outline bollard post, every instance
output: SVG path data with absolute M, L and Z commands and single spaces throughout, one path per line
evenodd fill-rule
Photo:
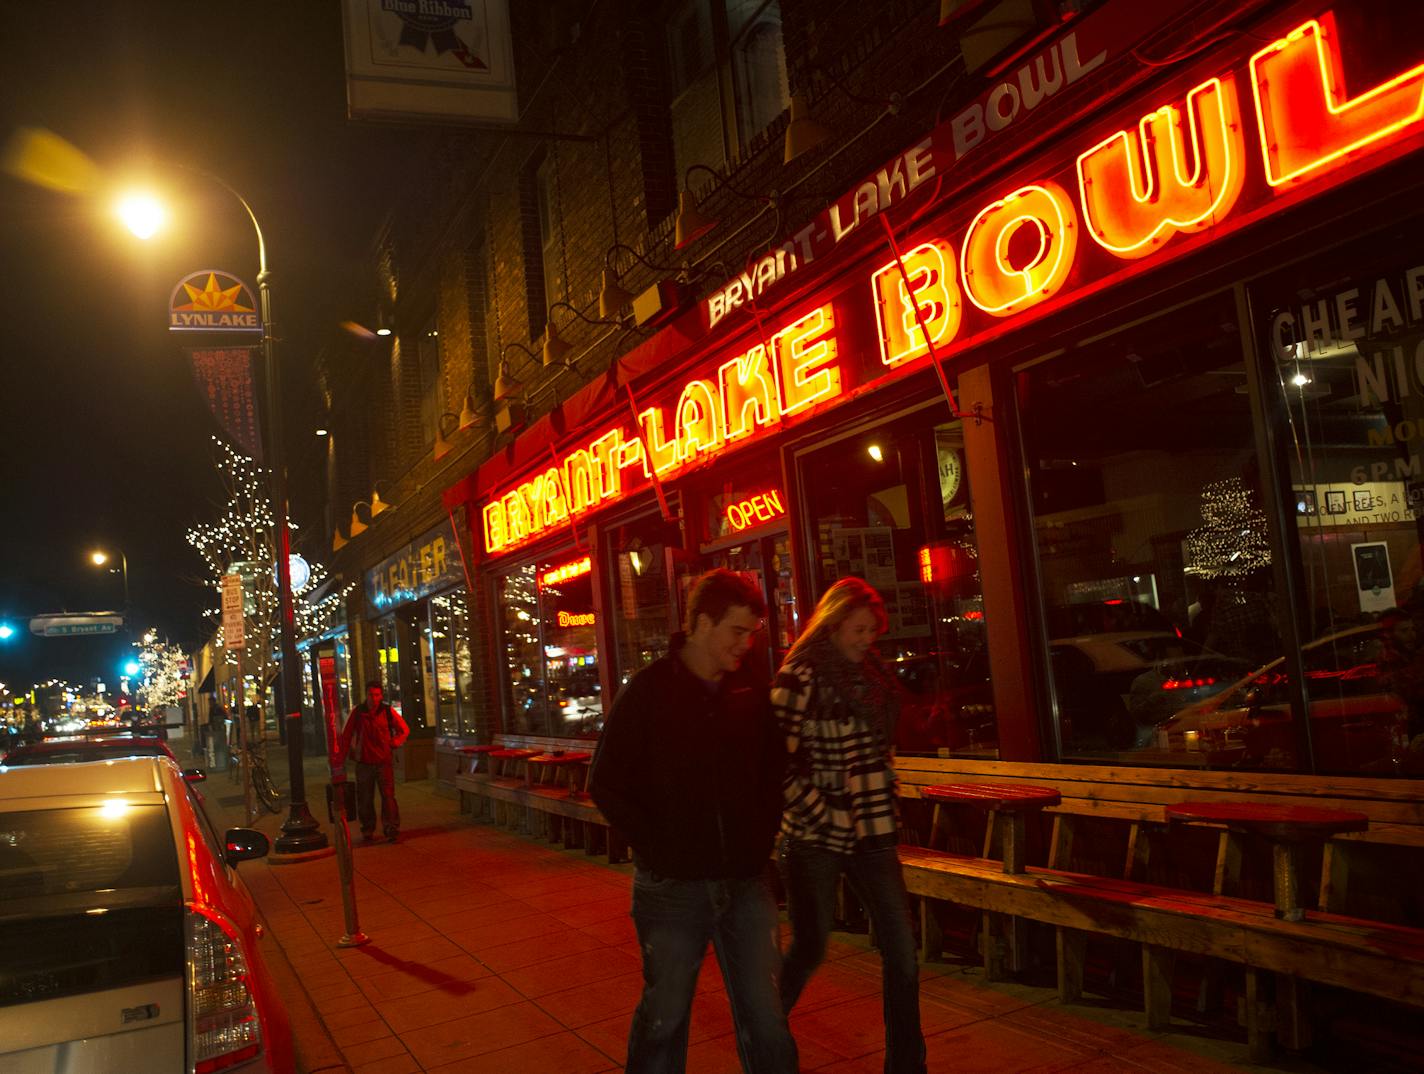
M 348 821 L 349 812 L 354 796 L 350 793 L 353 789 L 346 779 L 344 766 L 339 769 L 333 765 L 331 771 L 331 782 L 326 790 L 329 814 L 336 838 L 335 845 L 344 914 L 345 932 L 338 941 L 338 946 L 345 947 L 360 946 L 370 941 L 360 928 L 354 881 L 354 867 Z

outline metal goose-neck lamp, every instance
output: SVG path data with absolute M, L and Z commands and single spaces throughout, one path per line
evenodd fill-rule
M 789 108 L 789 118 L 784 136 L 783 164 L 788 164 L 831 139 L 832 133 L 828 128 L 811 117 L 805 93 L 797 93 L 791 97 Z
M 574 348 L 559 335 L 553 316 L 554 309 L 561 308 L 568 310 L 578 320 L 593 326 L 620 326 L 620 322 L 614 317 L 602 313 L 602 302 L 600 298 L 600 318 L 591 318 L 568 302 L 559 299 L 548 306 L 542 361 L 545 368 L 557 367 L 569 369 L 575 368 L 568 358 Z
M 626 254 L 639 264 L 652 271 L 669 275 L 682 282 L 688 282 L 707 274 L 707 270 L 693 271 L 688 264 L 672 267 L 655 264 L 636 249 L 621 242 L 614 242 L 605 253 L 605 264 L 599 298 L 599 313 L 603 323 L 621 323 L 616 320 L 620 311 L 632 304 L 636 296 L 621 285 L 620 274 L 614 267 L 614 256 L 620 252 Z
M 684 175 L 683 188 L 680 194 L 678 214 L 675 223 L 675 235 L 674 248 L 680 251 L 717 228 L 720 221 L 702 212 L 689 186 L 688 179 L 696 172 L 704 172 L 714 180 L 714 190 L 726 190 L 738 197 L 773 207 L 777 205 L 776 194 L 755 194 L 743 191 L 734 186 L 716 170 L 704 164 L 694 164 L 689 167 Z

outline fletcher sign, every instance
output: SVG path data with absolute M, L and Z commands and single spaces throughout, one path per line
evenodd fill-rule
M 368 571 L 366 575 L 366 596 L 372 607 L 383 611 L 389 608 L 416 600 L 463 582 L 463 573 L 453 527 L 448 518 Z

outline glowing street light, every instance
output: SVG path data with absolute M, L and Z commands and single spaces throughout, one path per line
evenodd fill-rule
M 268 423 L 266 453 L 272 476 L 273 523 L 280 547 L 276 550 L 280 671 L 280 694 L 287 726 L 290 812 L 273 847 L 281 855 L 324 849 L 329 843 L 317 820 L 311 814 L 306 799 L 302 752 L 300 664 L 294 637 L 286 477 L 281 422 L 273 420 Z M 183 169 L 219 186 L 239 202 L 251 222 L 257 239 L 258 271 L 257 277 L 268 414 L 279 414 L 281 367 L 277 359 L 277 337 L 274 325 L 271 279 L 263 233 L 253 208 L 242 194 L 218 175 L 182 165 Z M 153 197 L 133 195 L 119 204 L 119 216 L 139 239 L 147 239 L 161 227 L 167 214 Z
M 120 198 L 115 207 L 116 212 L 125 227 L 138 238 L 146 241 L 155 235 L 162 227 L 166 220 L 166 211 L 157 199 L 147 194 L 131 193 Z
M 118 571 L 121 575 L 122 579 L 124 599 L 124 611 L 127 612 L 129 603 L 129 585 L 127 571 L 126 553 L 119 550 L 120 564 Z M 112 554 L 101 549 L 95 549 L 89 553 L 89 560 L 94 566 L 104 568 L 113 558 Z M 115 568 L 109 568 L 112 573 Z

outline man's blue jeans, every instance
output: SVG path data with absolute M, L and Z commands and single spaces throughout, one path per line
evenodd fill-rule
M 632 910 L 643 958 L 644 990 L 632 1021 L 625 1074 L 681 1074 L 686 1068 L 690 1014 L 697 978 L 709 940 L 715 951 L 729 998 L 741 1063 L 746 1074 L 797 1074 L 797 1054 L 778 995 L 780 956 L 777 940 L 777 909 L 766 878 L 690 881 L 664 878 L 640 868 L 635 873 Z
M 815 969 L 823 960 L 833 921 L 836 880 L 842 871 L 867 910 L 881 954 L 886 1048 L 885 1074 L 923 1074 L 927 1057 L 920 1021 L 916 948 L 901 869 L 895 848 L 844 854 L 793 841 L 784 848 L 785 879 L 793 940 L 785 960 L 781 984 L 782 1003 L 788 1015 Z

